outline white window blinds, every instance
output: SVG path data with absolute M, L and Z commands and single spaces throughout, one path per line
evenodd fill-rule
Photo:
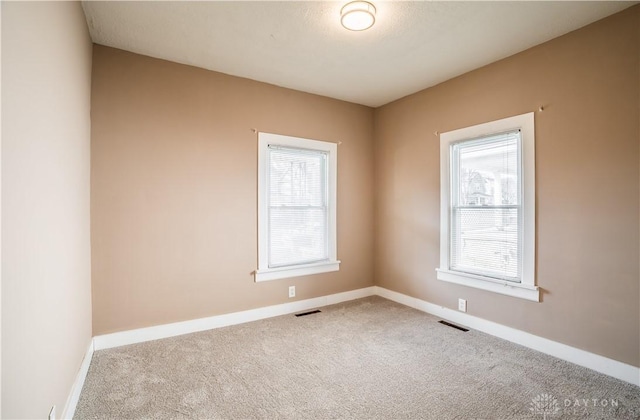
M 327 174 L 327 153 L 323 151 L 302 149 L 270 145 L 268 149 L 268 185 L 267 189 L 268 233 L 268 266 L 272 268 L 325 261 L 329 259 L 329 225 Z
M 520 283 L 522 275 L 522 160 L 521 135 L 520 130 L 451 144 L 451 160 L 450 269 L 463 272 Z

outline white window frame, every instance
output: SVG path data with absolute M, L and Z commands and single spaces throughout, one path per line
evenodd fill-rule
M 441 204 L 440 251 L 440 266 L 436 271 L 439 280 L 463 285 L 538 302 L 540 298 L 539 288 L 535 283 L 535 145 L 534 112 L 524 114 L 440 134 Z M 522 277 L 520 283 L 457 271 L 450 269 L 451 200 L 450 191 L 452 186 L 450 177 L 451 155 L 451 144 L 520 129 L 521 133 L 522 197 Z
M 337 187 L 337 144 L 328 142 L 281 135 L 269 133 L 259 132 L 258 137 L 258 268 L 255 272 L 255 281 L 260 282 L 329 272 L 338 271 L 340 262 L 337 258 L 337 213 L 336 209 Z M 269 149 L 270 145 L 326 152 L 327 156 L 328 220 L 328 260 L 314 263 L 275 267 L 269 267 L 268 255 L 269 233 L 268 226 L 269 216 L 268 209 Z

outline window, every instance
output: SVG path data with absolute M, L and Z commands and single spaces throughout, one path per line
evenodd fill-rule
M 259 267 L 256 273 L 256 282 L 339 270 L 336 247 L 336 204 L 337 144 L 259 132 L 258 193 L 258 262 Z
M 437 271 L 438 279 L 535 301 L 539 301 L 539 291 L 535 283 L 535 172 L 534 113 L 521 115 L 441 134 L 441 248 L 440 267 Z

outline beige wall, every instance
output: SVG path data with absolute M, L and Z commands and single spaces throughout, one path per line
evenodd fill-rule
M 2 418 L 46 418 L 52 405 L 56 405 L 60 417 L 91 337 L 90 260 L 90 179 L 90 112 L 91 44 L 80 3 L 22 3 L 2 2 L 2 304 Z
M 562 37 L 377 109 L 375 115 L 376 201 L 376 243 L 375 264 L 376 284 L 450 308 L 456 308 L 458 298 L 468 299 L 468 313 L 636 366 L 640 366 L 639 247 L 640 41 L 640 6 L 635 7 Z M 435 271 L 439 261 L 439 140 L 434 134 L 535 110 L 543 104 L 545 111 L 536 114 L 537 250 L 537 283 L 543 290 L 543 303 L 535 303 L 439 281 Z
M 92 104 L 92 165 L 91 198 L 93 313 L 93 335 L 232 312 L 341 292 L 373 285 L 373 184 L 372 109 L 365 107 L 95 45 L 94 50 Z M 257 283 L 251 274 L 257 267 L 257 136 L 251 129 L 341 143 L 338 149 L 338 257 L 342 262 L 339 272 Z M 297 298 L 287 299 L 288 285 L 296 285 Z

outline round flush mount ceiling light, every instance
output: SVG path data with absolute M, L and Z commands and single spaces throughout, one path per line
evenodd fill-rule
M 376 9 L 373 4 L 365 1 L 354 1 L 346 4 L 341 10 L 341 23 L 346 29 L 354 31 L 361 31 L 370 28 L 375 22 Z

